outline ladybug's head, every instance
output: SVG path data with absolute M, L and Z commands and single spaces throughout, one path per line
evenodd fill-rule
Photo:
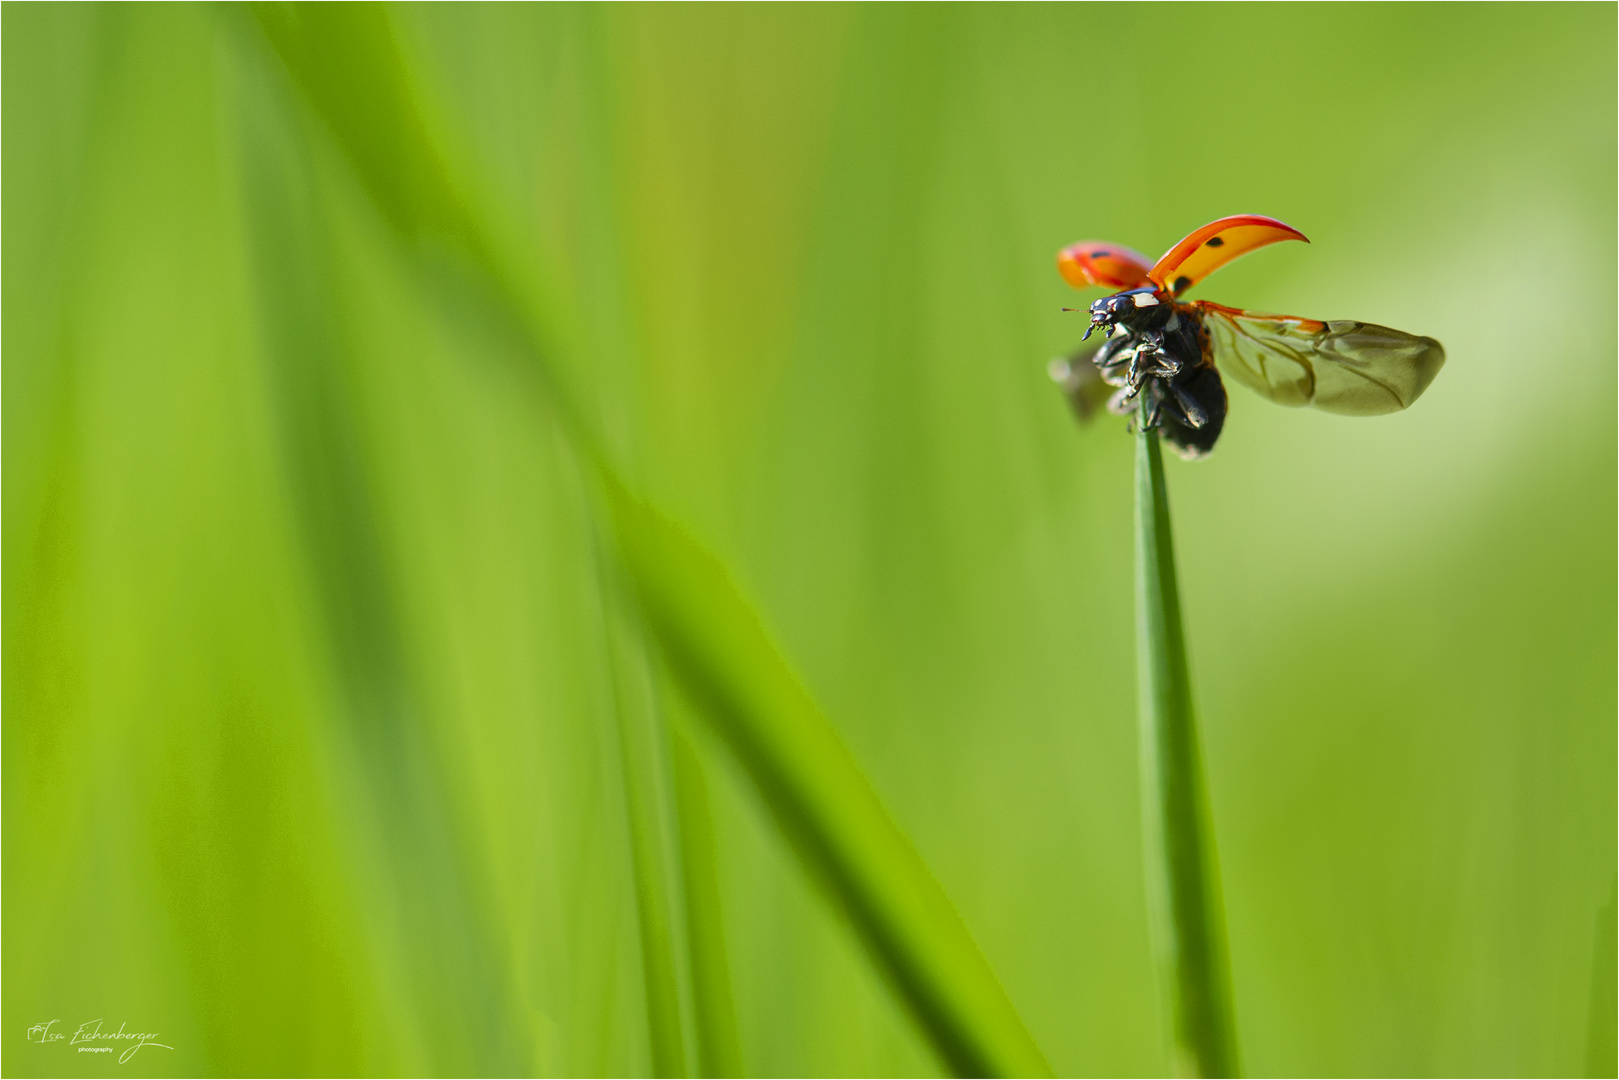
M 1085 337 L 1099 328 L 1109 332 L 1117 325 L 1129 330 L 1146 327 L 1164 316 L 1162 295 L 1155 286 L 1144 286 L 1114 294 L 1095 301 L 1090 307 L 1091 323 Z

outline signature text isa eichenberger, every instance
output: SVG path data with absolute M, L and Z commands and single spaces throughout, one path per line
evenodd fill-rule
M 104 1020 L 98 1019 L 83 1023 L 70 1034 L 52 1029 L 61 1021 L 55 1020 L 31 1026 L 27 1032 L 28 1041 L 42 1044 L 63 1043 L 80 1053 L 111 1054 L 121 1047 L 122 1051 L 118 1058 L 120 1063 L 128 1062 L 141 1048 L 148 1046 L 172 1049 L 171 1047 L 156 1041 L 160 1033 L 126 1031 L 127 1024 L 121 1024 L 116 1031 L 104 1030 Z

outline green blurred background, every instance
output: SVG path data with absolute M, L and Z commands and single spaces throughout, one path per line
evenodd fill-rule
M 1387 324 L 1443 341 L 1448 367 L 1409 413 L 1369 420 L 1283 410 L 1233 387 L 1229 426 L 1211 461 L 1170 466 L 1188 630 L 1224 884 L 1241 1051 L 1253 1074 L 1568 1075 L 1610 1056 L 1615 825 L 1615 8 L 1611 5 L 1345 6 L 413 6 L 391 9 L 411 90 L 474 210 L 498 235 L 561 344 L 551 360 L 633 482 L 719 552 L 951 898 L 1059 1074 L 1157 1074 L 1169 1067 L 1146 933 L 1135 747 L 1130 442 L 1116 418 L 1079 431 L 1044 369 L 1084 328 L 1051 261 L 1059 245 L 1094 236 L 1157 254 L 1195 226 L 1231 212 L 1271 213 L 1310 235 L 1223 269 L 1198 294 L 1230 305 Z M 646 1073 L 652 1066 L 621 755 L 614 739 L 592 510 L 575 455 L 490 317 L 392 231 L 243 8 L 4 6 L 4 1071 L 14 1074 Z M 742 1062 L 757 1074 L 932 1074 L 942 1067 L 717 740 L 698 738 L 712 802 L 720 893 Z M 102 1018 L 164 1035 L 125 1066 L 25 1040 L 30 1024 Z

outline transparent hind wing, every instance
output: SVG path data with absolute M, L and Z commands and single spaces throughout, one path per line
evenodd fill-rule
M 1345 415 L 1374 415 L 1399 411 L 1411 405 L 1434 379 L 1444 362 L 1444 349 L 1437 340 L 1367 323 L 1345 320 L 1325 322 L 1288 316 L 1255 313 L 1197 300 L 1190 305 L 1201 314 L 1215 364 L 1223 374 L 1276 403 L 1292 407 L 1308 406 Z

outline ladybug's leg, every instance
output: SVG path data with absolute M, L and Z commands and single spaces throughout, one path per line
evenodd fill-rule
M 1175 356 L 1162 347 L 1162 335 L 1157 335 L 1156 340 L 1150 340 L 1142 343 L 1137 350 L 1136 362 L 1132 368 L 1132 375 L 1136 381 L 1150 377 L 1170 379 L 1180 374 L 1184 366 Z
M 1143 357 L 1142 350 L 1138 349 L 1131 355 L 1126 372 L 1127 382 L 1132 389 L 1139 390 L 1143 379 L 1142 365 Z
M 1144 427 L 1149 430 L 1154 429 L 1160 426 L 1162 408 L 1164 403 L 1164 397 L 1161 393 L 1149 393 L 1148 400 L 1147 416 L 1144 422 Z
M 1138 386 L 1148 378 L 1160 375 L 1162 368 L 1163 352 L 1151 343 L 1142 343 L 1138 348 L 1132 360 L 1129 371 L 1129 378 L 1132 385 Z
M 1159 353 L 1152 357 L 1154 362 L 1152 367 L 1145 372 L 1147 376 L 1160 378 L 1167 381 L 1173 379 L 1180 374 L 1184 366 L 1169 353 Z
M 1192 428 L 1201 428 L 1208 422 L 1209 416 L 1202 404 L 1190 393 L 1179 384 L 1174 382 L 1167 382 L 1170 398 L 1167 403 L 1175 414 Z
M 1128 367 L 1134 356 L 1134 352 L 1123 338 L 1113 338 L 1100 347 L 1093 356 L 1093 360 L 1104 382 L 1116 387 L 1128 385 Z

